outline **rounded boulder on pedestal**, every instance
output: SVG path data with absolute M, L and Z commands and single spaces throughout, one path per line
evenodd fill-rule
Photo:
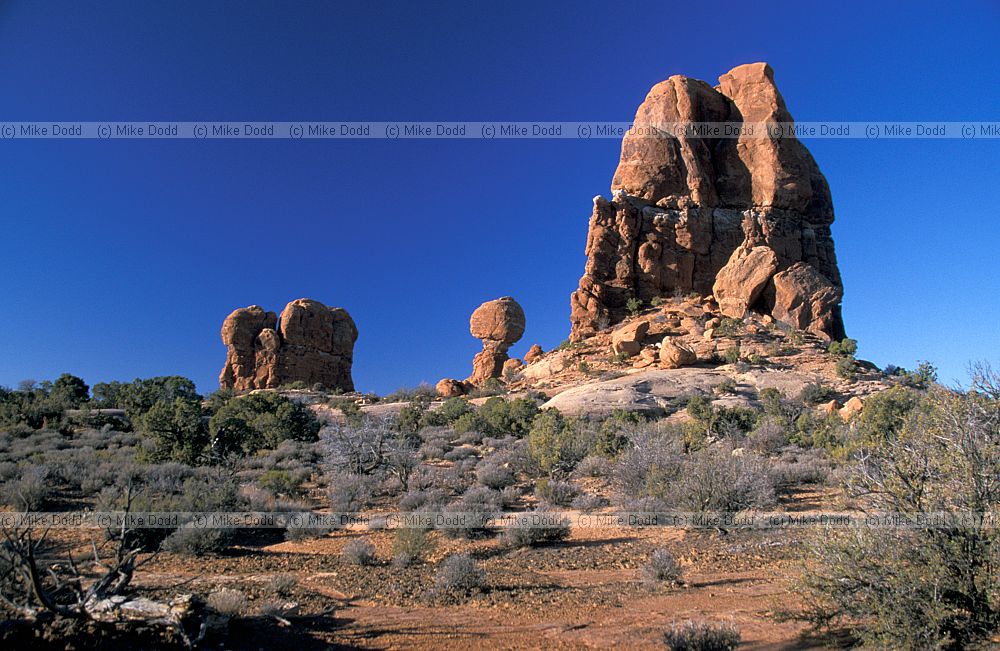
M 500 342 L 509 346 L 517 341 L 523 336 L 526 320 L 522 307 L 511 297 L 504 297 L 481 304 L 470 316 L 470 331 L 473 337 L 482 340 L 488 340 Z

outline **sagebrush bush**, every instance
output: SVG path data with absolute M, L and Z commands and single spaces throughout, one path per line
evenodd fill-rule
M 555 480 L 542 479 L 537 482 L 535 490 L 535 495 L 541 500 L 551 505 L 563 506 L 567 506 L 580 494 L 580 490 L 570 482 Z
M 280 574 L 272 578 L 268 584 L 268 590 L 273 594 L 284 597 L 289 595 L 293 590 L 297 584 L 295 577 L 289 574 Z
M 201 556 L 205 554 L 222 552 L 227 548 L 231 540 L 232 532 L 216 528 L 201 528 L 190 525 L 184 525 L 175 530 L 164 539 L 161 546 L 163 550 L 187 556 Z
M 607 477 L 611 475 L 613 471 L 613 465 L 610 459 L 602 456 L 588 456 L 581 461 L 574 470 L 574 475 L 580 477 Z
M 211 593 L 208 597 L 206 601 L 209 608 L 219 614 L 231 617 L 237 617 L 247 612 L 248 606 L 248 601 L 245 594 L 235 589 L 222 588 Z
M 369 505 L 373 491 L 373 483 L 370 477 L 349 473 L 345 473 L 333 477 L 329 483 L 330 507 L 334 513 L 352 513 L 361 511 Z
M 653 551 L 646 563 L 643 565 L 641 574 L 644 582 L 648 587 L 655 588 L 665 585 L 671 585 L 679 583 L 682 575 L 682 569 L 674 557 L 668 550 L 660 548 Z
M 589 512 L 606 506 L 608 502 L 605 498 L 597 495 L 589 494 L 582 494 L 574 498 L 570 506 L 574 509 L 584 512 Z
M 359 537 L 348 542 L 342 550 L 341 555 L 343 562 L 349 565 L 364 566 L 375 564 L 375 546 L 370 542 Z
M 673 626 L 664 633 L 664 642 L 667 648 L 673 651 L 731 651 L 739 646 L 741 641 L 741 635 L 733 624 L 721 624 L 699 623 L 689 621 L 682 624 Z
M 36 511 L 41 510 L 49 499 L 52 492 L 49 482 L 49 469 L 45 466 L 25 467 L 20 473 L 18 478 L 10 480 L 1 487 L 3 502 L 14 509 L 22 511 Z
M 429 490 L 412 491 L 407 493 L 400 499 L 399 506 L 400 511 L 409 512 L 434 512 L 439 511 L 448 503 L 448 498 L 445 492 L 439 489 L 427 489 Z
M 434 593 L 438 596 L 466 596 L 482 590 L 486 582 L 485 572 L 479 567 L 474 559 L 468 553 L 459 553 L 447 557 L 439 565 L 434 581 Z
M 512 548 L 534 546 L 566 539 L 570 534 L 570 520 L 565 517 L 560 517 L 555 514 L 544 509 L 538 509 L 522 515 L 529 519 L 528 526 L 507 526 L 504 531 L 504 543 Z
M 476 487 L 468 490 L 462 497 L 446 507 L 443 512 L 445 518 L 450 525 L 442 530 L 445 535 L 453 538 L 462 537 L 471 539 L 484 536 L 490 533 L 490 520 L 496 517 L 502 509 L 502 495 L 497 491 L 483 487 Z
M 500 490 L 515 483 L 516 479 L 514 471 L 508 466 L 498 464 L 489 459 L 485 459 L 477 465 L 476 472 L 477 481 L 481 484 L 489 488 Z
M 393 565 L 397 567 L 406 567 L 418 562 L 424 561 L 433 551 L 435 547 L 427 529 L 416 527 L 400 527 L 395 532 L 393 544 Z

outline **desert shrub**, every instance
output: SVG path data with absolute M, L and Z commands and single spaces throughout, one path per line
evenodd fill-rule
M 688 446 L 696 447 L 701 445 L 705 439 L 721 437 L 737 440 L 741 439 L 755 426 L 759 413 L 753 409 L 735 406 L 714 408 L 709 399 L 701 395 L 694 395 L 688 400 L 686 410 L 692 420 L 686 427 L 685 440 Z
M 221 615 L 232 617 L 237 617 L 247 612 L 248 606 L 248 601 L 246 596 L 241 591 L 225 588 L 223 588 L 211 593 L 206 600 L 207 606 L 213 611 Z
M 395 532 L 392 549 L 393 557 L 392 564 L 397 567 L 406 567 L 418 562 L 424 561 L 433 551 L 435 546 L 426 529 L 417 527 L 400 527 Z
M 329 483 L 330 507 L 334 513 L 344 514 L 362 511 L 370 504 L 373 492 L 373 481 L 368 477 L 350 473 L 345 473 L 332 478 Z
M 831 388 L 819 383 L 810 383 L 803 388 L 798 397 L 801 402 L 807 405 L 815 405 L 828 402 L 835 398 L 836 394 Z
M 564 419 L 557 410 L 549 409 L 535 418 L 528 436 L 530 454 L 542 472 L 551 474 L 557 472 L 571 472 L 577 463 L 587 455 L 591 443 L 582 435 L 577 423 Z
M 570 536 L 570 521 L 567 517 L 559 516 L 545 509 L 537 509 L 522 516 L 529 519 L 528 526 L 523 527 L 513 526 L 506 527 L 504 531 L 504 543 L 511 547 L 528 547 L 563 540 Z
M 535 494 L 537 498 L 551 505 L 566 506 L 570 504 L 574 498 L 579 495 L 580 490 L 570 482 L 547 479 L 541 479 L 536 483 Z
M 660 486 L 651 493 L 666 500 L 671 506 L 680 510 L 694 512 L 737 512 L 752 508 L 765 508 L 775 504 L 774 482 L 766 461 L 748 451 L 736 457 L 724 446 L 706 448 L 691 452 L 680 466 L 679 473 L 670 484 Z
M 447 557 L 441 562 L 434 579 L 434 593 L 440 596 L 468 596 L 483 589 L 486 581 L 485 573 L 478 566 L 475 561 L 469 554 L 459 553 Z
M 473 398 L 478 398 L 499 396 L 505 392 L 506 388 L 502 380 L 498 378 L 488 378 L 483 384 L 475 388 L 470 392 L 469 396 Z
M 421 401 L 426 402 L 434 400 L 437 396 L 436 389 L 431 385 L 427 383 L 422 383 L 417 386 L 410 388 L 406 387 L 400 388 L 393 392 L 381 398 L 381 402 L 388 403 Z
M 644 304 L 642 300 L 635 297 L 630 297 L 626 302 L 626 308 L 628 312 L 631 316 L 637 316 L 642 310 Z
M 452 447 L 449 441 L 443 438 L 435 438 L 426 441 L 420 446 L 417 453 L 421 459 L 428 460 L 443 460 Z
M 827 351 L 833 355 L 850 358 L 853 358 L 857 351 L 857 340 L 846 338 L 840 341 L 832 341 L 828 346 Z
M 471 488 L 460 499 L 445 507 L 443 511 L 445 519 L 449 524 L 442 532 L 447 536 L 453 538 L 462 537 L 472 539 L 486 535 L 490 532 L 490 522 L 502 509 L 502 495 L 497 491 L 483 487 Z
M 444 460 L 449 461 L 458 461 L 478 456 L 475 447 L 463 445 L 454 448 L 444 455 Z
M 842 531 L 827 531 L 812 544 L 808 566 L 800 587 L 808 606 L 805 617 L 817 626 L 847 625 L 867 646 L 905 648 L 966 648 L 994 636 L 1000 621 L 1000 535 L 995 528 L 977 526 L 982 513 L 994 512 L 1000 502 L 1000 484 L 991 479 L 1000 476 L 1000 377 L 988 367 L 976 367 L 969 391 L 932 390 L 925 403 L 913 409 L 900 428 L 863 442 L 848 470 L 847 489 L 866 511 L 919 514 L 948 512 L 964 518 L 939 526 L 880 527 Z
M 741 635 L 733 624 L 720 624 L 698 623 L 689 621 L 683 624 L 673 626 L 664 633 L 664 642 L 667 648 L 673 651 L 732 651 L 740 645 Z
M 602 456 L 587 456 L 576 467 L 573 474 L 580 477 L 606 477 L 611 475 L 613 471 L 613 464 L 610 459 Z
M 296 578 L 289 574 L 281 574 L 272 578 L 268 584 L 268 591 L 278 596 L 285 597 L 290 594 L 297 584 Z
M 840 357 L 836 363 L 836 370 L 838 377 L 845 379 L 853 379 L 857 376 L 858 366 L 856 360 L 851 357 Z
M 375 564 L 375 546 L 370 542 L 359 537 L 348 542 L 344 547 L 341 553 L 341 558 L 343 562 L 349 565 L 364 566 Z
M 865 401 L 863 409 L 856 422 L 856 437 L 863 444 L 877 444 L 878 441 L 897 437 L 909 418 L 923 404 L 923 397 L 921 393 L 909 387 L 896 386 L 872 395 Z
M 643 565 L 641 573 L 643 581 L 649 588 L 655 588 L 665 585 L 672 585 L 680 582 L 682 571 L 680 566 L 674 557 L 668 550 L 660 548 L 653 551 L 646 563 Z
M 737 364 L 741 359 L 741 353 L 739 345 L 733 345 L 725 350 L 722 355 L 723 361 L 728 364 Z
M 217 455 L 236 453 L 247 455 L 264 448 L 276 448 L 283 440 L 313 441 L 317 440 L 321 424 L 310 409 L 277 393 L 263 392 L 230 399 L 212 416 L 209 425 L 212 435 L 213 452 Z
M 755 427 L 748 435 L 751 446 L 754 450 L 763 454 L 772 454 L 789 444 L 789 434 L 786 428 L 773 417 L 764 417 L 759 419 Z
M 938 379 L 938 372 L 936 367 L 929 362 L 921 361 L 915 371 L 908 371 L 901 369 L 900 375 L 904 385 L 912 388 L 924 390 L 936 383 Z
M 361 476 L 373 476 L 380 479 L 391 475 L 398 479 L 404 490 L 408 489 L 409 478 L 417 466 L 416 441 L 398 432 L 390 419 L 364 418 L 360 423 L 330 426 L 324 430 L 323 444 L 326 449 L 325 462 L 333 473 L 347 472 Z
M 682 448 L 677 437 L 672 436 L 667 432 L 648 427 L 634 433 L 631 442 L 631 446 L 621 454 L 615 464 L 613 477 L 620 491 L 627 497 L 642 497 L 656 494 L 679 474 L 683 458 Z
M 474 409 L 470 403 L 466 399 L 459 397 L 455 397 L 447 400 L 437 409 L 425 411 L 421 418 L 421 427 L 450 425 L 454 423 L 463 416 L 474 413 Z
M 203 528 L 197 527 L 192 524 L 185 524 L 175 530 L 164 539 L 160 549 L 187 556 L 200 556 L 210 553 L 217 553 L 223 551 L 229 546 L 231 532 L 216 528 Z
M 528 398 L 519 398 L 507 401 L 499 397 L 495 397 L 487 400 L 477 411 L 477 415 L 481 423 L 482 430 L 487 436 L 497 437 L 512 436 L 519 438 L 526 436 L 530 431 L 534 421 L 540 412 L 535 401 Z
M 412 491 L 407 493 L 400 499 L 399 506 L 400 511 L 409 512 L 433 512 L 441 510 L 448 500 L 447 496 L 441 489 L 430 489 L 426 490 Z
M 515 474 L 511 468 L 507 466 L 497 464 L 490 460 L 485 459 L 477 465 L 476 472 L 477 481 L 481 484 L 489 488 L 500 490 L 515 483 L 516 479 Z
M 714 388 L 718 393 L 726 395 L 735 394 L 737 391 L 737 385 L 734 379 L 726 377 Z
M 285 470 L 269 470 L 262 474 L 257 481 L 260 486 L 265 489 L 279 495 L 295 495 L 300 494 L 305 477 L 300 473 L 293 474 Z
M 720 337 L 734 337 L 739 335 L 745 331 L 745 323 L 740 319 L 729 317 L 723 317 L 716 329 L 716 335 Z
M 824 484 L 828 482 L 833 472 L 832 464 L 825 451 L 821 448 L 814 448 L 783 455 L 776 461 L 772 465 L 771 473 L 776 485 L 783 487 L 805 484 Z
M 14 509 L 27 512 L 41 510 L 52 494 L 48 479 L 49 470 L 45 466 L 25 467 L 19 474 L 18 478 L 5 483 L 0 491 L 4 503 Z
M 597 495 L 584 493 L 574 498 L 570 505 L 571 508 L 584 512 L 589 512 L 605 506 L 609 503 L 605 498 Z
M 9 481 L 18 477 L 19 473 L 17 464 L 11 461 L 0 461 L 0 483 Z

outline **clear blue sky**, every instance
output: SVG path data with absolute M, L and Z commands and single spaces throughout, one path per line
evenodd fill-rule
M 468 315 L 481 301 L 513 294 L 527 312 L 527 334 L 512 352 L 522 354 L 532 342 L 553 348 L 568 334 L 568 298 L 581 273 L 591 197 L 607 193 L 620 146 L 615 140 L 207 141 L 0 141 L 0 311 L 0 385 L 72 372 L 91 382 L 169 374 L 190 376 L 204 393 L 215 389 L 225 353 L 218 334 L 222 319 L 234 308 L 256 303 L 274 310 L 303 295 L 349 309 L 360 328 L 353 371 L 358 389 L 383 392 L 447 376 L 466 377 L 479 343 L 468 334 Z M 739 63 L 767 60 L 797 120 L 1000 120 L 1000 10 L 994 2 L 841 4 L 836 9 L 798 2 L 755 8 L 746 3 L 548 3 L 386 2 L 0 2 L 0 120 L 629 120 L 650 86 L 676 72 L 710 81 Z M 1000 141 L 875 141 L 807 140 L 832 188 L 837 217 L 833 230 L 846 290 L 844 321 L 865 359 L 907 366 L 926 358 L 941 367 L 943 379 L 960 379 L 969 360 L 999 360 Z

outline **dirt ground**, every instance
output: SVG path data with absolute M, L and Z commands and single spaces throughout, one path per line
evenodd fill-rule
M 820 639 L 803 637 L 805 626 L 779 616 L 800 606 L 788 588 L 801 568 L 797 559 L 802 534 L 785 531 L 687 531 L 667 528 L 575 529 L 568 540 L 540 547 L 510 550 L 495 539 L 469 542 L 433 535 L 438 546 L 427 563 L 400 570 L 390 565 L 392 534 L 387 531 L 343 531 L 300 543 L 278 542 L 242 547 L 225 556 L 190 559 L 165 554 L 155 559 L 138 578 L 140 587 L 167 589 L 186 581 L 181 589 L 205 595 L 221 587 L 236 588 L 248 596 L 250 612 L 274 597 L 271 587 L 276 577 L 293 576 L 296 584 L 280 600 L 297 605 L 285 623 L 254 616 L 233 623 L 223 648 L 506 649 L 662 648 L 662 631 L 672 624 L 690 620 L 736 624 L 746 649 L 803 649 L 828 648 Z M 445 604 L 428 597 L 436 560 L 456 551 L 469 551 L 486 571 L 488 589 L 460 602 Z M 638 571 L 653 550 L 661 547 L 670 550 L 684 567 L 684 586 L 651 589 L 643 583 Z M 365 567 L 349 566 L 340 561 L 340 551 L 348 541 L 361 535 L 376 545 L 378 563 Z

